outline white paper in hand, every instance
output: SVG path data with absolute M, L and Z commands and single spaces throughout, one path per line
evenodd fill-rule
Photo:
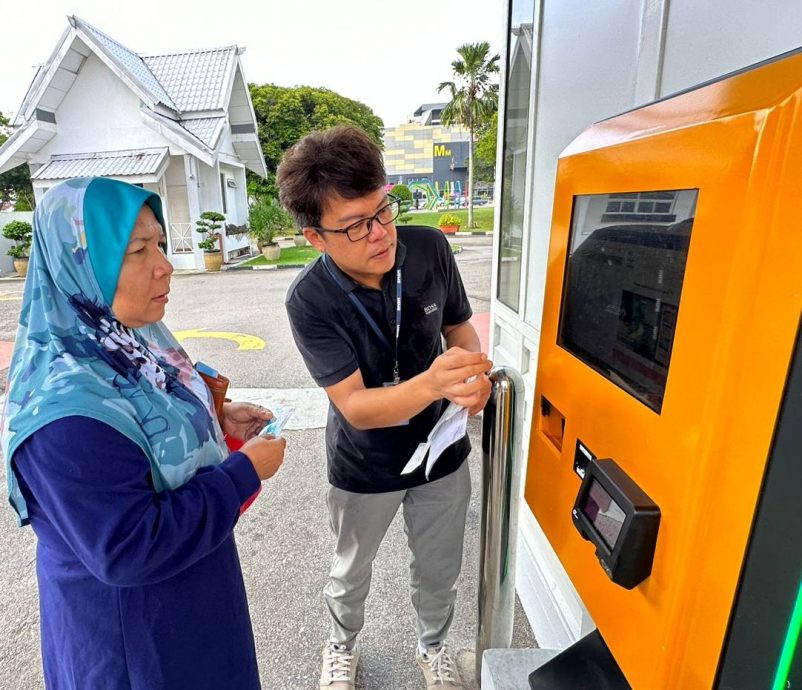
M 465 435 L 467 427 L 468 409 L 452 402 L 446 409 L 430 433 L 426 442 L 419 445 L 402 471 L 402 475 L 411 473 L 421 466 L 428 453 L 425 475 L 428 480 L 435 463 L 445 449 L 457 441 Z
M 401 473 L 403 475 L 408 474 L 414 471 L 422 464 L 428 449 L 428 443 L 420 443 L 408 462 L 403 469 Z
M 428 439 L 430 445 L 425 474 L 428 480 L 433 466 L 445 449 L 460 439 L 465 435 L 467 429 L 468 409 L 450 402 L 449 407 L 431 432 Z

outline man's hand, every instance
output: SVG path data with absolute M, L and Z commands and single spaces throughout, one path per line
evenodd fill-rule
M 436 358 L 426 373 L 427 381 L 433 392 L 435 398 L 445 398 L 450 401 L 468 408 L 470 414 L 475 414 L 483 408 L 490 394 L 490 382 L 486 375 L 493 365 L 484 353 L 468 351 L 458 347 L 452 347 L 443 354 Z
M 223 431 L 231 437 L 242 440 L 251 439 L 259 433 L 273 416 L 272 412 L 268 409 L 252 403 L 242 402 L 224 403 L 222 425 Z
M 479 390 L 474 394 L 475 398 L 475 402 L 469 405 L 464 405 L 468 408 L 469 416 L 474 416 L 484 409 L 490 396 L 492 389 L 492 385 L 489 378 L 486 374 L 482 374 L 475 380 L 482 385 Z
M 260 480 L 268 479 L 275 474 L 283 463 L 286 443 L 285 438 L 269 436 L 258 436 L 247 441 L 240 450 L 250 459 Z

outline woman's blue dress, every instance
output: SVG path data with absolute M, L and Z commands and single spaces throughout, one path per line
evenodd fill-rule
M 29 508 L 30 522 L 38 537 L 37 570 L 40 599 L 42 657 L 46 687 L 50 690 L 252 690 L 260 686 L 251 622 L 233 531 L 243 503 L 259 489 L 260 481 L 246 455 L 234 453 L 218 467 L 203 469 L 179 489 L 155 493 L 148 460 L 138 446 L 108 425 L 92 419 L 76 416 L 59 419 L 34 432 L 14 454 L 14 466 Z

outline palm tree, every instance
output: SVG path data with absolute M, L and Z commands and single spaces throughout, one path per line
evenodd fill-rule
M 456 49 L 461 58 L 452 62 L 452 68 L 455 81 L 444 82 L 439 85 L 438 92 L 448 89 L 452 98 L 442 111 L 441 120 L 444 125 L 461 124 L 469 130 L 468 201 L 468 227 L 475 227 L 473 217 L 473 154 L 476 129 L 489 119 L 498 109 L 498 84 L 491 81 L 491 76 L 499 72 L 498 62 L 500 57 L 497 53 L 489 58 L 490 46 L 487 41 L 473 44 L 465 44 Z

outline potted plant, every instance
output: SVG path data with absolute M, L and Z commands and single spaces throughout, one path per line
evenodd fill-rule
M 198 242 L 198 246 L 204 250 L 204 262 L 206 270 L 212 272 L 220 271 L 223 259 L 222 254 L 218 245 L 220 235 L 219 231 L 225 220 L 225 216 L 219 212 L 211 211 L 205 211 L 200 214 L 200 218 L 196 222 L 196 231 L 203 235 L 203 239 Z
M 3 236 L 7 239 L 13 240 L 16 244 L 7 250 L 7 254 L 14 259 L 14 267 L 20 277 L 25 277 L 27 273 L 29 254 L 32 241 L 32 225 L 26 221 L 15 220 L 8 223 L 3 227 L 2 232 Z
M 293 236 L 293 240 L 296 247 L 302 247 L 308 245 L 308 241 L 303 233 L 298 230 Z
M 458 231 L 461 225 L 461 220 L 456 214 L 444 213 L 440 217 L 438 223 L 439 226 L 442 231 L 447 234 L 452 234 Z
M 250 235 L 256 242 L 258 248 L 268 261 L 277 261 L 280 256 L 280 248 L 276 241 L 277 236 L 286 232 L 292 228 L 293 224 L 292 217 L 282 209 L 276 200 L 268 197 L 258 198 L 255 204 L 251 207 L 249 217 Z

